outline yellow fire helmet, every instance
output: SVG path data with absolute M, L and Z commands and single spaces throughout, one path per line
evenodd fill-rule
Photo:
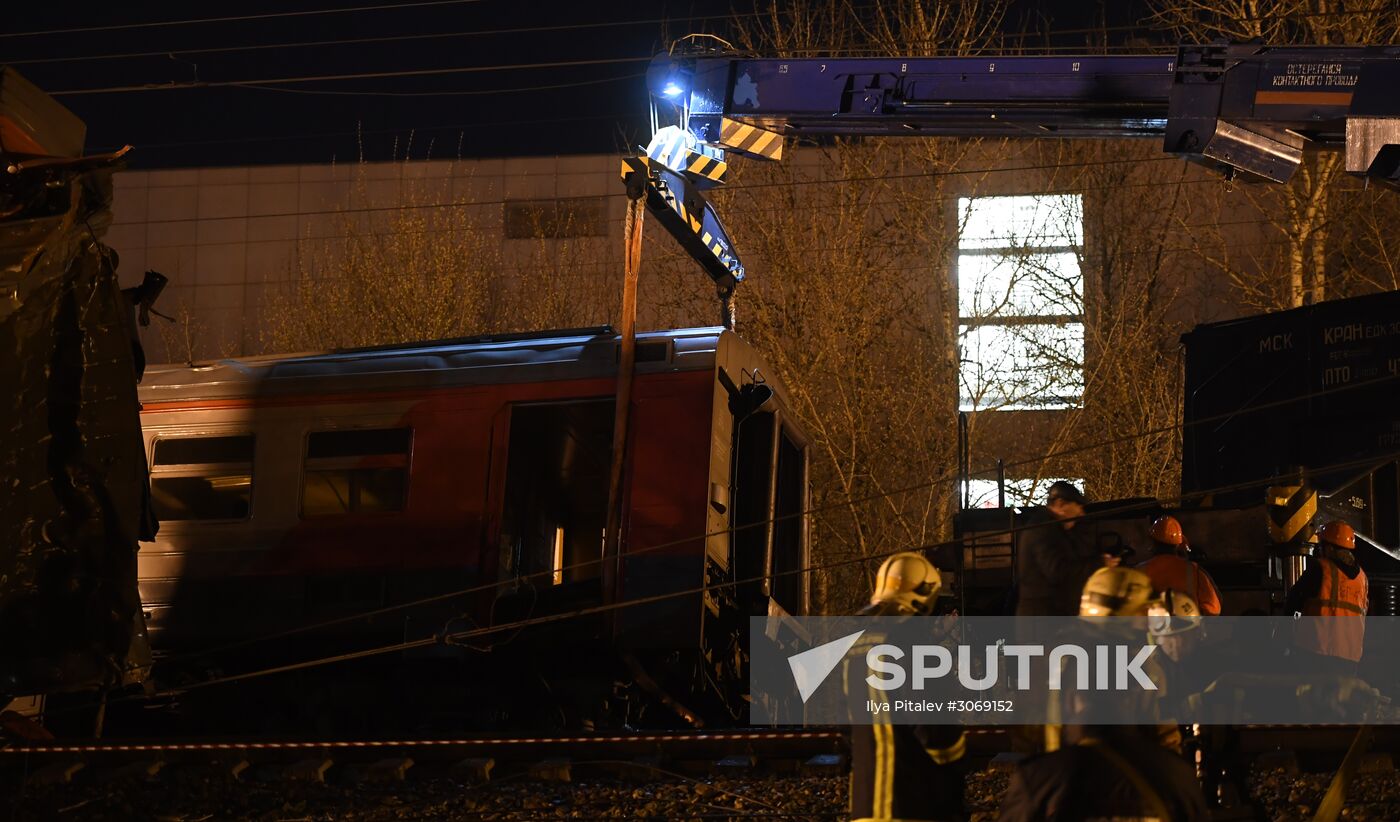
M 1193 598 L 1184 593 L 1168 589 L 1150 603 L 1148 610 L 1148 622 L 1149 632 L 1154 636 L 1169 636 L 1186 632 L 1200 626 L 1202 614 L 1198 604 Z
M 872 604 L 892 602 L 897 604 L 903 609 L 922 614 L 930 611 L 941 587 L 941 576 L 937 568 L 922 554 L 914 552 L 902 552 L 888 557 L 881 565 L 876 575 L 874 592 L 871 599 Z
M 1147 614 L 1153 588 L 1150 578 L 1143 572 L 1133 568 L 1119 566 L 1101 568 L 1094 572 L 1083 588 L 1079 614 L 1088 617 L 1119 616 L 1139 616 Z

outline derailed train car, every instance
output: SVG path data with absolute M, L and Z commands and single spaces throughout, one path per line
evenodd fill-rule
M 0 625 L 0 711 L 15 697 L 108 688 L 142 679 L 145 654 L 135 570 L 137 540 L 149 538 L 154 525 L 145 515 L 146 481 L 136 400 L 140 353 L 134 335 L 131 298 L 117 284 L 116 255 L 99 241 L 110 222 L 111 176 L 123 154 L 83 156 L 84 123 L 9 68 L 0 70 L 0 345 L 0 386 L 6 401 L 0 413 Z
M 641 335 L 624 480 L 621 557 L 602 557 L 618 354 L 612 330 L 599 328 L 151 368 L 139 394 L 160 537 L 140 554 L 139 579 L 159 689 L 178 688 L 177 714 L 257 716 L 273 727 L 435 724 L 647 722 L 643 707 L 658 721 L 738 716 L 745 705 L 748 615 L 807 612 L 807 446 L 780 387 L 755 351 L 729 330 L 699 329 Z M 205 686 L 206 682 L 434 638 L 441 640 L 360 659 Z
M 1185 359 L 1182 499 L 1170 511 L 1155 500 L 1108 500 L 1089 506 L 1087 524 L 1104 548 L 1135 547 L 1139 562 L 1150 545 L 1147 528 L 1154 517 L 1168 512 L 1179 519 L 1198 558 L 1221 586 L 1226 613 L 1277 611 L 1291 582 L 1300 574 L 1314 541 L 1313 528 L 1334 517 L 1348 521 L 1359 533 L 1359 556 L 1371 582 L 1371 614 L 1400 614 L 1400 402 L 1400 291 L 1391 291 L 1197 327 L 1182 337 Z M 998 509 L 965 511 L 959 515 L 960 561 L 970 603 L 985 610 L 998 607 L 1013 582 L 1015 544 L 1039 512 Z

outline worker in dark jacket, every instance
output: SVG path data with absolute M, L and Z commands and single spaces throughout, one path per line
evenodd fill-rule
M 1317 533 L 1319 546 L 1305 571 L 1290 592 L 1285 611 L 1305 617 L 1294 621 L 1294 648 L 1301 653 L 1311 655 L 1310 663 L 1319 671 L 1354 676 L 1363 651 L 1365 624 L 1368 602 L 1368 580 L 1355 555 L 1355 532 L 1348 523 L 1338 520 L 1326 523 Z
M 963 808 L 965 738 L 960 725 L 893 725 L 888 710 L 869 716 L 853 717 L 850 744 L 852 769 L 849 798 L 851 819 L 861 822 L 965 820 Z M 903 617 L 931 614 L 941 585 L 941 574 L 923 554 L 908 552 L 890 556 L 879 569 L 870 605 L 861 611 L 860 616 Z M 867 651 L 884 640 L 875 630 L 867 630 L 849 655 L 843 673 L 846 692 L 854 706 L 864 705 L 866 699 L 884 703 L 888 698 L 886 692 L 870 687 L 864 665 L 851 663 L 864 660 Z
M 1077 614 L 1081 592 L 1085 583 L 1094 571 L 1107 563 L 1106 558 L 1094 545 L 1079 521 L 1084 515 L 1086 498 L 1071 482 L 1057 481 L 1049 487 L 1046 509 L 1053 519 L 1028 527 L 1019 540 L 1016 566 L 1018 593 L 1016 616 L 1072 616 Z

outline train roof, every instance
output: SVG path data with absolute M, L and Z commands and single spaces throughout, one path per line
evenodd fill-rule
M 618 337 L 609 326 L 466 338 L 311 353 L 228 359 L 190 365 L 153 365 L 147 368 L 139 392 L 142 403 L 344 391 L 388 390 L 606 377 L 616 374 Z M 637 367 L 638 374 L 714 369 L 722 336 L 748 348 L 736 335 L 717 326 L 652 332 L 638 334 Z

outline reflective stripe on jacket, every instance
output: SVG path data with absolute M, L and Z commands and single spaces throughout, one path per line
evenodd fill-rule
M 1349 578 L 1339 570 L 1335 563 L 1324 557 L 1317 557 L 1318 567 L 1321 574 L 1321 581 L 1316 595 L 1305 600 L 1300 611 L 1304 617 L 1344 617 L 1339 619 L 1296 619 L 1294 630 L 1295 644 L 1302 649 L 1355 662 L 1361 660 L 1364 641 L 1365 620 L 1368 598 L 1368 583 L 1364 571 L 1359 570 L 1354 578 Z

